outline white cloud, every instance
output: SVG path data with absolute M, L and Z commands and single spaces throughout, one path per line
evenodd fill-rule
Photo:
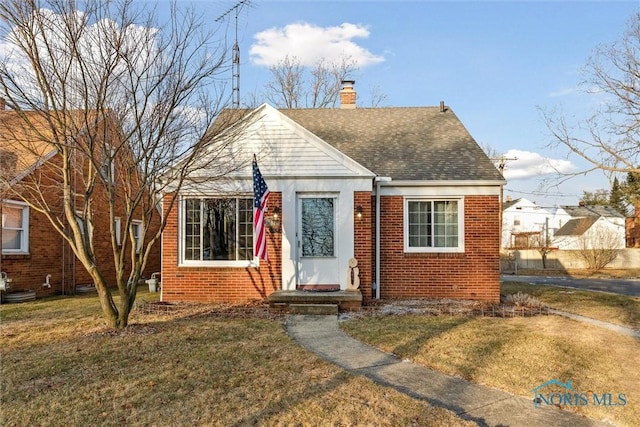
M 288 24 L 282 28 L 271 28 L 253 35 L 256 41 L 250 48 L 250 57 L 253 63 L 263 66 L 270 66 L 277 65 L 285 56 L 294 57 L 300 61 L 301 65 L 310 66 L 314 65 L 319 59 L 323 58 L 331 62 L 347 57 L 357 61 L 358 67 L 364 67 L 384 61 L 384 57 L 372 53 L 352 40 L 358 38 L 365 39 L 371 34 L 365 26 L 347 23 L 331 27 L 321 27 L 304 22 Z
M 575 171 L 576 167 L 571 161 L 562 159 L 555 159 L 543 156 L 538 153 L 515 149 L 511 149 L 505 155 L 506 158 L 516 158 L 517 160 L 510 161 L 506 164 L 505 171 L 505 176 L 506 180 L 524 179 L 559 173 L 569 173 Z

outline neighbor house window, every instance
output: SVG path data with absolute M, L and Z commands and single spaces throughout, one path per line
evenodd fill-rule
M 114 220 L 114 230 L 116 242 L 117 246 L 121 246 L 121 218 L 117 216 Z
M 2 253 L 28 253 L 29 249 L 28 241 L 29 221 L 29 210 L 28 206 L 19 202 L 2 202 Z
M 85 219 L 83 216 L 82 212 L 76 212 L 76 222 L 80 230 L 80 232 L 83 238 L 85 237 Z M 87 226 L 87 230 L 92 239 L 93 237 L 93 226 L 91 222 L 88 222 Z
M 105 150 L 103 158 L 100 167 L 100 173 L 105 182 L 112 184 L 115 182 L 115 150 L 111 148 L 109 150 Z
M 405 204 L 405 252 L 460 252 L 464 250 L 463 231 L 463 204 L 462 199 L 441 200 L 406 199 Z
M 132 220 L 131 225 L 131 227 L 133 234 L 136 247 L 136 253 L 139 253 L 142 246 L 142 222 L 138 220 Z
M 214 264 L 219 261 L 228 265 L 231 262 L 245 262 L 253 260 L 253 198 L 212 198 L 200 199 L 190 198 L 184 200 L 183 209 L 182 241 L 183 249 L 182 255 L 185 262 L 210 262 Z

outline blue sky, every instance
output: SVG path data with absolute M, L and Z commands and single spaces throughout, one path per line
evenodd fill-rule
M 505 196 L 528 198 L 545 206 L 577 203 L 583 192 L 610 187 L 604 175 L 596 173 L 574 178 L 559 186 L 554 185 L 556 174 L 547 174 L 549 162 L 559 169 L 576 172 L 587 165 L 576 156 L 568 157 L 565 149 L 549 149 L 550 136 L 539 109 L 562 110 L 567 117 L 585 118 L 598 101 L 593 95 L 587 95 L 578 87 L 583 78 L 581 70 L 586 60 L 596 47 L 620 39 L 631 16 L 640 10 L 639 1 L 550 1 L 546 2 L 494 1 L 439 1 L 266 1 L 254 1 L 239 13 L 238 24 L 241 65 L 241 97 L 251 92 L 260 93 L 269 79 L 267 64 L 287 54 L 313 60 L 315 52 L 323 52 L 328 56 L 349 52 L 360 60 L 361 67 L 354 75 L 359 105 L 369 106 L 371 89 L 378 86 L 387 96 L 384 106 L 433 106 L 443 100 L 450 106 L 481 145 L 489 145 L 498 152 L 519 160 L 507 163 Z M 200 1 L 195 4 L 214 20 L 237 2 L 231 1 Z M 233 18 L 227 31 L 233 39 Z
M 571 121 L 584 120 L 602 101 L 602 96 L 586 94 L 581 71 L 587 59 L 599 45 L 609 44 L 621 38 L 631 17 L 640 11 L 640 1 L 367 1 L 251 0 L 239 10 L 237 25 L 241 64 L 240 90 L 243 105 L 259 99 L 271 77 L 268 67 L 289 55 L 311 65 L 320 57 L 333 62 L 347 54 L 358 61 L 359 68 L 351 77 L 355 80 L 359 106 L 371 106 L 371 90 L 376 88 L 387 96 L 382 106 L 437 106 L 441 100 L 451 107 L 480 145 L 515 159 L 507 163 L 505 197 L 524 197 L 543 206 L 577 204 L 584 192 L 611 187 L 601 172 L 573 178 L 560 184 L 556 170 L 575 173 L 588 168 L 586 162 L 563 147 L 549 147 L 553 141 L 540 111 L 559 111 Z M 180 6 L 193 5 L 230 51 L 235 36 L 234 13 L 224 14 L 241 0 L 177 0 Z M 169 4 L 168 0 L 158 0 L 161 13 Z M 154 0 L 136 0 L 141 4 L 156 4 Z

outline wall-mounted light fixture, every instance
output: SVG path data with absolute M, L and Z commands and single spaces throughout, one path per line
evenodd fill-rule
M 269 217 L 266 218 L 266 224 L 272 234 L 278 231 L 280 227 L 280 211 L 279 207 L 275 207 L 273 210 L 273 214 Z
M 363 210 L 362 206 L 358 205 L 356 209 L 356 215 L 359 221 L 361 218 L 362 220 Z

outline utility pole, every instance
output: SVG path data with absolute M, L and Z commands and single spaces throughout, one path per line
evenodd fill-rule
M 503 186 L 500 187 L 499 204 L 499 222 L 500 242 L 500 246 L 502 246 L 503 222 L 503 212 L 504 194 L 504 190 Z M 492 158 L 491 161 L 498 161 L 498 169 L 501 175 L 504 176 L 504 171 L 507 161 L 514 161 L 518 159 L 516 157 L 508 158 L 501 154 L 498 159 Z
M 515 161 L 519 159 L 516 157 L 505 157 L 504 155 L 500 155 L 500 157 L 496 159 L 492 159 L 493 161 L 497 160 L 498 162 L 498 169 L 502 176 L 503 174 L 504 176 L 504 170 L 506 166 L 506 162 L 509 161 Z

